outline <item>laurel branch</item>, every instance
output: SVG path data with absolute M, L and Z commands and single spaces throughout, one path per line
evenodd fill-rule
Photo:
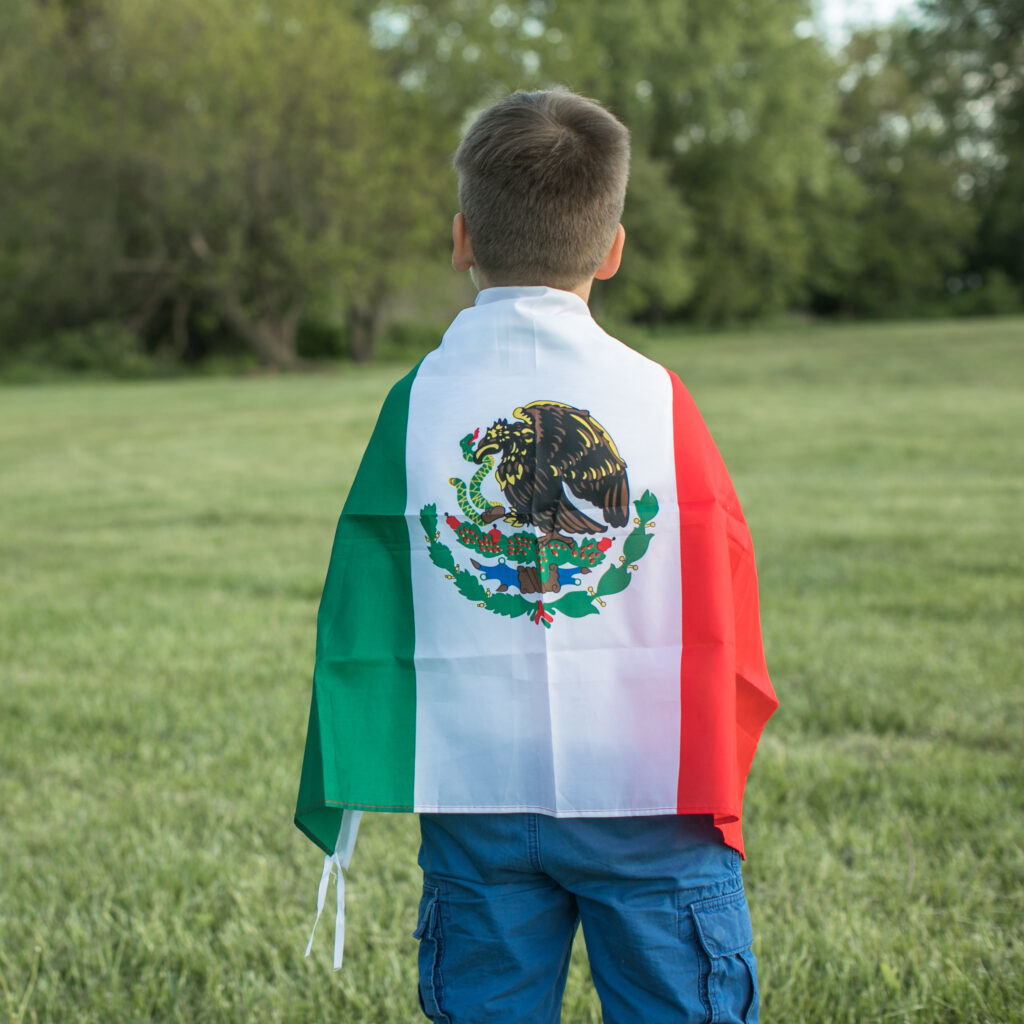
M 601 575 L 596 585 L 571 591 L 551 602 L 543 604 L 543 609 L 551 616 L 558 612 L 574 619 L 598 613 L 605 605 L 604 598 L 626 589 L 649 547 L 653 534 L 647 531 L 653 528 L 659 505 L 655 496 L 648 490 L 633 503 L 636 514 L 633 520 L 634 527 L 625 540 L 618 564 L 609 566 Z M 456 561 L 452 550 L 441 542 L 437 526 L 438 515 L 435 503 L 421 508 L 420 518 L 432 563 L 444 572 L 463 596 L 495 614 L 514 618 L 535 612 L 538 602 L 529 601 L 520 594 L 492 592 L 484 586 L 474 571 L 462 568 Z

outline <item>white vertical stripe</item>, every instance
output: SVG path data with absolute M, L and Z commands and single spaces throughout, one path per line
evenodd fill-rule
M 407 446 L 408 504 L 416 630 L 417 724 L 415 799 L 416 810 L 537 809 L 564 815 L 668 813 L 675 810 L 678 765 L 680 620 L 678 521 L 673 460 L 671 386 L 665 370 L 605 335 L 576 296 L 549 289 L 494 289 L 456 319 L 439 349 L 424 360 L 411 391 Z M 512 620 L 475 606 L 430 560 L 418 518 L 423 504 L 436 503 L 441 537 L 463 568 L 473 556 L 444 524 L 445 513 L 459 514 L 450 476 L 468 481 L 476 467 L 462 459 L 458 445 L 462 436 L 512 416 L 514 408 L 544 399 L 588 409 L 610 435 L 627 464 L 631 503 L 649 488 L 661 503 L 650 546 L 626 590 L 609 596 L 600 614 L 577 619 L 557 614 L 550 630 L 523 617 Z M 592 587 L 618 556 L 633 522 L 602 535 L 614 539 L 607 561 L 579 581 Z M 492 475 L 483 486 L 493 501 L 502 499 Z M 585 502 L 574 502 L 583 510 L 601 519 Z

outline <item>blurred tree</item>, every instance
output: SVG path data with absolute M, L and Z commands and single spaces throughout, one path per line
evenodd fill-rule
M 690 210 L 692 244 L 685 253 L 691 280 L 685 312 L 703 321 L 720 322 L 770 314 L 787 307 L 801 295 L 814 243 L 804 221 L 804 209 L 829 193 L 832 158 L 824 132 L 833 106 L 828 84 L 834 72 L 820 43 L 799 30 L 810 14 L 804 0 L 784 0 L 755 8 L 742 0 L 648 0 L 628 7 L 603 2 L 597 11 L 577 11 L 576 24 L 565 26 L 566 34 L 579 42 L 575 63 L 588 70 L 576 76 L 584 90 L 597 89 L 603 75 L 610 86 L 612 104 L 635 130 L 641 148 L 662 165 L 679 199 Z
M 357 358 L 371 355 L 375 311 L 386 294 L 413 276 L 423 250 L 434 247 L 442 229 L 437 201 L 446 166 L 415 98 L 388 81 L 362 29 L 328 0 L 270 0 L 247 6 L 224 0 L 94 0 L 88 16 L 13 0 L 19 17 L 8 15 L 23 37 L 34 37 L 43 68 L 24 57 L 17 72 L 32 88 L 32 103 L 6 145 L 0 144 L 0 173 L 21 181 L 30 202 L 21 229 L 5 232 L 4 258 L 39 270 L 36 282 L 52 295 L 66 283 L 74 301 L 57 319 L 91 318 L 95 307 L 115 313 L 141 332 L 163 311 L 177 352 L 186 347 L 188 326 L 199 309 L 211 310 L 269 366 L 292 365 L 299 322 L 310 302 L 326 293 L 340 295 L 354 325 L 351 340 Z M 27 260 L 22 235 L 47 255 L 64 247 L 82 256 L 58 281 L 39 258 Z M 48 232 L 44 212 L 56 194 L 63 197 L 51 215 L 63 223 Z M 32 145 L 42 119 L 48 132 L 43 150 Z M 21 291 L 33 281 L 23 268 Z
M 967 166 L 961 185 L 980 214 L 979 229 L 969 259 L 969 269 L 977 280 L 1008 278 L 1016 284 L 1019 301 L 1024 300 L 1024 5 L 1018 0 L 918 0 L 925 19 L 911 32 L 909 41 L 915 62 L 915 85 L 932 100 L 955 132 L 959 152 Z
M 384 77 L 361 29 L 327 0 L 281 0 L 242 7 L 227 0 L 180 0 L 170 5 L 151 0 L 110 0 L 117 27 L 109 62 L 123 119 L 136 132 L 125 147 L 125 224 L 131 226 L 124 269 L 147 276 L 154 297 L 168 291 L 180 308 L 195 300 L 208 302 L 266 364 L 287 365 L 294 361 L 297 326 L 308 303 L 326 288 L 340 293 L 361 331 L 354 332 L 355 355 L 368 359 L 373 341 L 372 313 L 386 293 L 414 273 L 416 257 L 436 232 L 431 177 L 422 173 L 432 141 L 406 98 Z
M 858 216 L 856 269 L 844 281 L 836 280 L 834 292 L 819 285 L 817 302 L 825 308 L 832 306 L 854 313 L 901 315 L 948 306 L 947 280 L 963 269 L 978 220 L 962 184 L 970 165 L 959 150 L 958 137 L 933 100 L 915 82 L 916 61 L 911 43 L 913 31 L 903 25 L 856 33 L 845 48 L 845 71 L 840 81 L 840 108 L 832 134 L 839 154 L 856 176 L 868 198 Z
M 808 0 L 634 0 L 567 4 L 552 0 L 352 0 L 343 7 L 329 0 L 6 0 L 0 6 L 0 344 L 100 321 L 116 321 L 180 358 L 228 336 L 242 340 L 269 366 L 294 363 L 299 322 L 308 314 L 345 322 L 353 356 L 370 358 L 382 304 L 419 278 L 420 261 L 440 259 L 456 198 L 450 155 L 468 118 L 510 89 L 565 85 L 606 102 L 632 128 L 634 160 L 624 219 L 630 241 L 621 273 L 600 293 L 617 313 L 653 319 L 683 315 L 719 323 L 808 304 L 818 312 L 909 313 L 952 304 L 961 309 L 1009 308 L 1024 300 L 1024 7 L 1015 0 L 919 0 L 922 16 L 910 24 L 856 35 L 842 54 L 832 56 L 810 33 Z
M 812 255 L 828 243 L 807 232 L 803 210 L 816 203 L 820 215 L 814 225 L 828 234 L 842 225 L 828 214 L 834 167 L 825 129 L 831 115 L 833 68 L 822 46 L 807 34 L 809 12 L 806 0 L 783 0 L 755 7 L 746 0 L 594 0 L 586 4 L 560 4 L 553 0 L 520 0 L 496 4 L 459 0 L 408 3 L 359 1 L 358 6 L 399 82 L 430 97 L 441 117 L 456 125 L 505 90 L 563 84 L 604 101 L 632 128 L 635 175 L 624 220 L 630 240 L 627 259 L 612 285 L 612 299 L 623 311 L 656 314 L 684 309 L 702 319 L 718 321 L 772 312 L 802 295 Z
M 111 140 L 109 119 L 99 117 L 83 86 L 89 56 L 70 44 L 64 12 L 59 8 L 46 8 L 28 0 L 13 0 L 0 6 L 0 351 L 9 350 L 54 327 L 102 318 L 115 296 L 111 271 L 117 255 L 112 208 L 115 174 L 107 155 Z

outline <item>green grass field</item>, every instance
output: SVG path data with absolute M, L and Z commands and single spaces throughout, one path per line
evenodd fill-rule
M 416 826 L 411 816 L 367 816 L 349 877 L 346 964 L 340 976 L 330 970 L 331 922 L 325 920 L 312 958 L 302 959 L 322 858 L 291 824 L 308 706 L 315 612 L 337 514 L 383 395 L 404 368 L 392 365 L 311 376 L 0 388 L 0 1014 L 6 1022 L 410 1022 L 420 1019 L 415 995 Z M 731 468 L 757 544 L 768 661 L 783 705 L 767 729 L 747 792 L 747 879 L 767 1022 L 1007 1022 L 1024 1020 L 1024 319 L 812 329 L 645 341 L 644 347 L 688 382 Z M 566 1022 L 600 1021 L 582 947 L 577 949 L 566 998 Z

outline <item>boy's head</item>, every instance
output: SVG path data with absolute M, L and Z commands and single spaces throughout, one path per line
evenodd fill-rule
M 487 285 L 544 285 L 571 290 L 594 277 L 616 239 L 625 197 L 629 163 L 629 131 L 597 102 L 563 90 L 514 94 L 481 113 L 462 140 L 454 159 L 459 178 L 459 200 L 472 247 L 472 262 Z

